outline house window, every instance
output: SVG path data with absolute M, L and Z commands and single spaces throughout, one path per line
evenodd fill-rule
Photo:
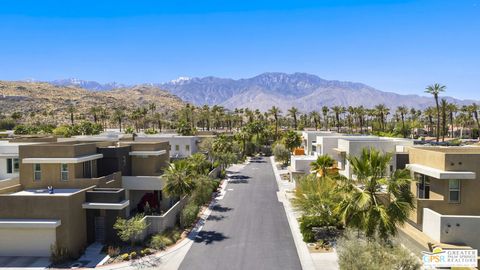
M 187 152 L 190 151 L 190 145 L 186 144 L 188 145 L 185 145 L 185 149 Z
M 40 181 L 41 179 L 41 165 L 39 164 L 34 164 L 34 181 Z
M 460 202 L 460 180 L 456 179 L 450 179 L 449 182 L 449 202 L 456 203 Z
M 7 160 L 6 158 L 7 165 L 6 163 L 7 170 L 7 174 L 18 173 L 19 171 L 19 159 L 17 158 L 8 158 Z
M 175 151 L 179 151 L 180 148 L 179 145 L 175 145 Z
M 68 164 L 61 164 L 61 180 L 63 181 L 67 181 L 68 179 Z
M 416 184 L 417 188 L 417 198 L 424 199 L 429 199 L 430 183 L 429 177 L 422 174 L 415 173 L 415 178 L 417 182 Z
M 6 158 L 7 166 L 7 174 L 9 174 L 13 173 L 13 167 L 12 160 L 13 159 L 9 158 L 7 160 Z
M 14 158 L 13 161 L 13 171 L 14 173 L 18 173 L 19 171 L 19 160 L 18 158 Z

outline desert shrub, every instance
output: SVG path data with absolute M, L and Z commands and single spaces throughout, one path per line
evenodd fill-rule
M 57 264 L 65 262 L 71 259 L 70 253 L 69 253 L 68 249 L 64 247 L 60 247 L 54 244 L 55 245 L 51 245 L 50 249 L 51 253 L 50 256 L 50 260 L 53 264 Z
M 210 178 L 206 176 L 201 176 L 203 177 L 199 177 L 196 181 L 195 188 L 192 194 L 191 200 L 196 204 L 199 205 L 203 205 L 211 200 L 212 193 L 214 190 L 214 183 Z
M 147 248 L 146 248 L 142 250 L 141 249 L 141 254 L 142 256 L 146 256 L 151 254 L 153 253 L 152 250 L 151 250 Z
M 12 130 L 15 126 L 16 124 L 14 120 L 10 119 L 4 119 L 0 120 L 0 130 Z
M 145 130 L 144 133 L 147 134 L 157 134 L 157 131 L 152 128 L 149 128 Z
M 170 229 L 164 232 L 163 234 L 171 239 L 173 243 L 175 243 L 181 238 L 182 230 L 181 230 L 178 228 L 172 228 L 174 229 Z
M 129 256 L 130 256 L 130 259 L 134 259 L 137 258 L 137 254 L 134 250 L 133 252 L 131 252 Z
M 158 250 L 163 250 L 169 245 L 173 244 L 173 241 L 167 236 L 163 234 L 159 234 L 152 236 L 149 245 L 149 247 Z
M 133 134 L 134 132 L 134 128 L 130 126 L 124 129 L 124 133 L 129 134 Z
M 277 143 L 273 148 L 273 154 L 275 158 L 275 160 L 281 162 L 285 165 L 288 164 L 290 157 L 290 151 L 282 144 L 281 143 Z
M 118 217 L 113 227 L 117 230 L 117 234 L 121 240 L 125 242 L 130 241 L 132 246 L 133 246 L 135 242 L 148 226 L 142 215 L 137 215 L 129 219 L 125 219 Z
M 180 217 L 180 224 L 182 228 L 185 228 L 190 226 L 196 219 L 199 211 L 199 207 L 195 202 L 191 201 L 185 207 L 182 211 Z
M 415 270 L 420 269 L 421 265 L 420 261 L 406 249 L 394 243 L 381 241 L 376 239 L 367 239 L 348 229 L 339 240 L 337 244 L 338 260 L 340 269 L 359 270 L 367 269 L 376 270 L 390 269 L 407 270 Z
M 130 258 L 128 253 L 125 253 L 121 255 L 120 258 L 125 261 L 128 261 Z

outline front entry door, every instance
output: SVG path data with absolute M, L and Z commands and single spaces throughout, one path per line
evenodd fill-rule
M 95 241 L 97 242 L 104 243 L 105 241 L 105 218 L 102 216 L 97 216 L 94 221 L 95 223 Z

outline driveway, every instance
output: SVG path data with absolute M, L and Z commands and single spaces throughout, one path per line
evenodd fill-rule
M 239 172 L 233 172 L 228 182 L 225 195 L 213 209 L 202 230 L 194 240 L 193 244 L 181 264 L 179 269 L 186 270 L 193 269 L 197 270 L 226 269 L 232 270 L 253 269 L 301 269 L 301 265 L 291 233 L 283 206 L 278 200 L 277 195 L 278 189 L 269 158 L 260 158 L 252 161 Z
M 16 269 L 20 268 L 37 269 L 44 269 L 50 265 L 49 258 L 47 257 L 26 257 L 0 256 L 0 269 Z

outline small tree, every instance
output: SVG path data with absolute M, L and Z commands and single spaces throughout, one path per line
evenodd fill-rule
M 285 165 L 289 163 L 288 162 L 290 157 L 290 152 L 283 144 L 279 143 L 273 147 L 273 154 L 276 160 L 281 162 Z
M 301 139 L 300 135 L 296 132 L 292 130 L 288 130 L 290 131 L 285 132 L 282 139 L 283 144 L 291 151 L 293 151 L 293 149 L 300 146 L 301 144 Z
M 140 236 L 143 232 L 148 226 L 147 222 L 143 219 L 143 215 L 137 215 L 129 219 L 125 219 L 118 217 L 113 227 L 117 230 L 117 234 L 122 241 L 126 242 L 131 241 L 131 245 L 134 246 L 135 242 Z

